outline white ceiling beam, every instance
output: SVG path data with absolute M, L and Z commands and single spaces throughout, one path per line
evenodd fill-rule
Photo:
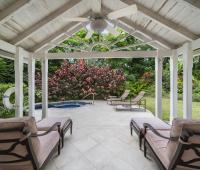
M 0 41 L 0 50 L 2 50 L 9 53 L 16 54 L 16 46 L 13 45 L 5 41 L 1 40 Z
M 51 42 L 55 39 L 58 38 L 73 26 L 74 26 L 78 23 L 72 22 L 74 23 L 70 23 L 65 26 L 56 32 L 51 35 L 47 38 L 37 44 L 29 49 L 28 50 L 33 52 L 37 52 L 38 51 L 46 45 Z M 67 38 L 68 36 L 66 35 L 65 37 Z
M 63 53 L 49 53 L 45 54 L 48 59 L 65 59 L 69 58 L 82 59 L 86 59 L 103 58 L 141 58 L 154 57 L 158 55 L 158 54 L 164 57 L 168 57 L 172 55 L 172 51 L 170 50 L 159 51 L 155 50 L 157 51 L 126 51 L 108 52 L 81 52 Z M 44 53 L 38 53 L 37 55 L 36 53 L 34 57 L 41 58 L 44 56 Z
M 82 1 L 80 0 L 73 0 L 68 2 L 58 9 L 57 9 L 53 12 L 47 16 L 45 17 L 35 24 L 31 26 L 27 29 L 22 32 L 14 38 L 11 42 L 11 43 L 16 45 L 23 41 L 24 40 L 28 38 L 37 31 L 44 26 L 53 20 L 57 18 L 63 14 L 68 10 L 79 3 L 80 2 Z
M 141 26 L 128 19 L 124 18 L 120 18 L 119 21 L 122 21 L 120 22 L 124 23 L 129 26 L 135 29 L 143 34 L 144 34 L 153 40 L 154 40 L 161 44 L 165 47 L 169 49 L 175 49 L 178 47 L 175 45 L 170 43 L 161 37 L 147 30 Z M 103 9 L 106 13 L 110 13 L 112 10 L 104 6 L 103 5 Z M 122 27 L 119 24 L 117 25 L 120 27 Z
M 168 29 L 185 38 L 186 39 L 191 41 L 199 38 L 198 35 L 193 34 L 193 33 L 186 28 L 162 16 L 158 13 L 153 11 L 137 2 L 134 0 L 120 0 L 123 2 L 127 4 L 128 5 L 136 4 L 139 11 L 144 14 L 144 15 L 152 20 L 157 23 L 158 23 L 164 27 Z
M 57 44 L 63 41 L 67 38 L 71 36 L 73 34 L 78 31 L 82 28 L 86 26 L 87 22 L 83 23 L 78 23 L 72 22 L 74 23 L 69 23 L 65 26 L 56 32 L 51 35 L 47 38 L 37 44 L 29 49 L 27 50 L 34 52 L 43 51 L 47 51 L 55 46 L 48 44 L 49 43 L 55 43 Z M 89 15 L 89 11 L 86 12 L 86 13 L 81 16 L 81 17 L 85 17 Z
M 14 1 L 16 2 L 12 4 L 5 9 L 0 12 L 0 23 L 2 23 L 6 21 L 11 17 L 17 12 L 19 11 L 28 4 L 29 4 L 30 0 L 16 0 L 18 1 Z
M 141 33 L 144 34 L 149 37 L 153 40 L 154 40 L 158 43 L 163 45 L 165 48 L 172 49 L 176 49 L 177 47 L 177 46 L 169 42 L 163 38 L 154 33 L 151 32 L 147 30 L 143 27 L 137 24 L 130 20 L 125 18 L 123 18 L 119 19 L 119 20 L 128 25 L 134 28 Z
M 6 52 L 2 50 L 0 50 L 0 55 L 2 58 L 11 59 L 9 60 L 14 60 L 15 56 L 16 55 L 8 52 Z

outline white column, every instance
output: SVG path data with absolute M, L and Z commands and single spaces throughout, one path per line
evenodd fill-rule
M 16 48 L 15 65 L 15 116 L 18 117 L 23 117 L 23 49 L 19 47 Z
M 48 58 L 47 60 L 46 55 L 42 60 L 42 118 L 43 118 L 47 117 L 48 113 Z
M 35 58 L 34 60 L 33 55 L 31 55 L 28 60 L 28 81 L 29 89 L 28 87 L 29 91 L 29 116 L 33 116 L 35 111 Z
M 183 45 L 183 118 L 185 118 L 190 119 L 192 116 L 192 73 L 193 61 L 192 48 L 190 43 L 187 43 Z
M 156 92 L 155 99 L 155 111 L 156 117 L 163 119 L 162 118 L 162 58 L 158 56 L 156 56 L 155 59 L 155 94 Z
M 177 117 L 177 76 L 178 78 L 177 73 L 177 65 L 178 57 L 176 53 L 176 50 L 173 50 L 172 52 L 172 56 L 170 58 L 170 121 L 171 123 L 173 119 Z

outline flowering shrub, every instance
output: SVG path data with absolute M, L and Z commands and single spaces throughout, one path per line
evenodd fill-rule
M 77 99 L 81 99 L 85 96 L 90 93 L 96 93 L 97 97 L 102 99 L 111 94 L 117 94 L 121 93 L 125 79 L 123 72 L 119 70 L 115 70 L 107 66 L 102 67 L 96 66 L 87 65 L 84 60 L 80 60 L 73 64 L 68 63 L 70 62 L 65 61 L 57 71 L 53 74 L 49 76 L 49 100 L 60 100 Z M 37 73 L 36 78 L 36 85 L 41 87 L 41 75 Z

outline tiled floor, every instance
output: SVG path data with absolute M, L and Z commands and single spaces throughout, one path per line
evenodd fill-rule
M 135 111 L 116 111 L 111 105 L 107 105 L 105 101 L 96 101 L 94 105 L 87 105 L 80 108 L 70 109 L 49 109 L 49 116 L 70 116 L 73 120 L 74 124 L 73 129 L 73 136 L 66 135 L 64 148 L 61 150 L 61 154 L 59 157 L 55 156 L 53 160 L 50 162 L 46 168 L 46 170 L 156 170 L 158 169 L 154 162 L 146 159 L 143 155 L 143 152 L 139 150 L 137 135 L 130 136 L 129 125 L 130 119 L 134 116 L 152 116 L 151 112 L 145 112 L 141 110 L 136 109 Z M 36 113 L 36 117 L 39 118 L 41 114 L 40 109 Z

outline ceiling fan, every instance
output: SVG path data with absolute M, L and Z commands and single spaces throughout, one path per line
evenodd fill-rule
M 110 22 L 119 18 L 132 15 L 137 13 L 137 6 L 134 4 L 127 7 L 108 13 L 110 14 L 104 15 L 100 13 L 94 13 L 90 16 L 87 18 L 80 17 L 70 18 L 63 18 L 63 20 L 68 21 L 88 22 L 89 22 L 86 26 L 86 27 L 88 31 L 85 37 L 87 39 L 91 38 L 94 32 L 102 33 L 107 32 L 109 32 L 114 35 L 117 36 L 121 33 L 115 29 L 115 25 Z

